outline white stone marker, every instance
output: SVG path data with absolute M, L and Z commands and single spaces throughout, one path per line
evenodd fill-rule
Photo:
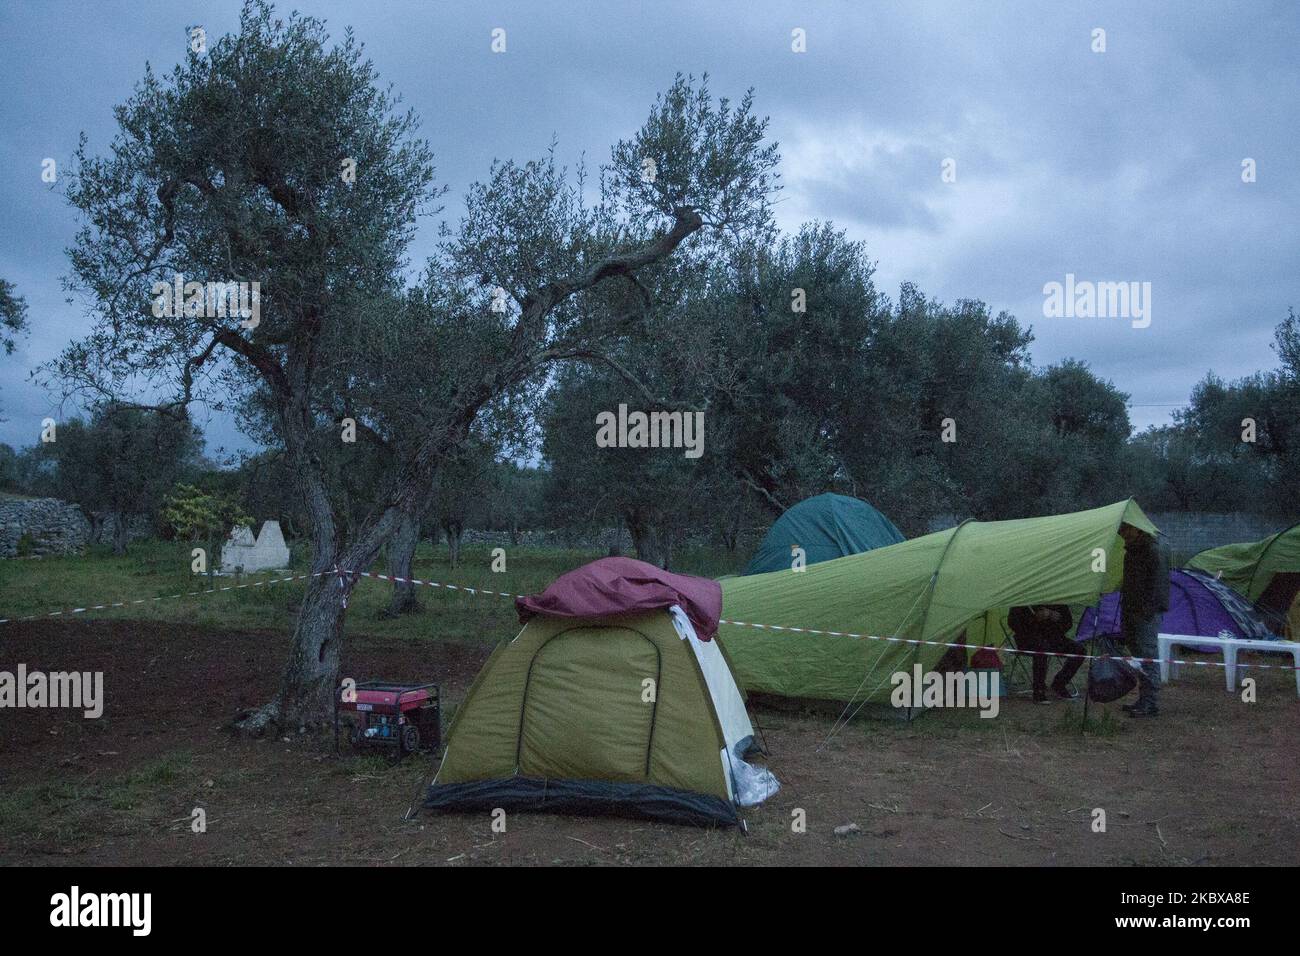
M 241 525 L 235 528 L 222 548 L 220 571 L 222 575 L 288 568 L 290 554 L 277 521 L 267 520 L 255 540 L 249 527 Z

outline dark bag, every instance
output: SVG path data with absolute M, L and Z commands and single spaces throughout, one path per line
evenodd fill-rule
M 1092 701 L 1100 703 L 1109 703 L 1119 699 L 1132 692 L 1138 683 L 1135 669 L 1126 661 L 1109 657 L 1091 662 L 1089 673 L 1087 694 Z M 1105 655 L 1115 655 L 1119 652 L 1114 644 L 1108 641 L 1101 641 L 1098 650 Z

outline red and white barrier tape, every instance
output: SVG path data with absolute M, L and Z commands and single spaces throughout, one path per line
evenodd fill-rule
M 513 599 L 526 596 L 507 592 L 452 584 L 418 579 L 411 579 L 369 572 L 356 572 L 357 576 L 392 582 L 434 587 L 449 590 L 457 590 L 477 595 L 482 594 L 497 596 Z
M 326 572 L 270 579 L 223 587 L 198 590 L 149 598 L 90 605 L 13 618 L 0 618 L 0 624 L 26 622 L 62 616 L 69 616 L 98 610 L 122 608 L 184 597 L 239 590 L 274 584 L 305 580 Z
M 364 578 L 465 592 L 472 595 L 493 595 L 513 600 L 524 595 L 484 588 L 367 572 L 349 572 L 336 566 L 330 570 L 299 575 L 131 601 L 94 605 L 17 618 L 0 618 L 0 624 L 23 622 L 104 609 L 119 608 L 182 597 L 217 593 L 274 584 L 305 580 L 322 575 L 337 576 L 341 586 L 349 576 L 353 579 Z M 987 649 L 988 645 L 949 642 L 756 623 L 721 618 L 718 624 L 773 631 L 878 641 L 918 646 L 957 647 L 969 650 Z M 1167 663 L 1159 658 L 1147 658 L 1125 655 L 1095 655 L 1065 652 L 1029 650 L 1004 645 L 993 649 L 999 653 L 1087 660 L 1120 660 L 1135 664 L 1148 663 Z M 1291 671 L 1300 670 L 1297 665 L 1250 663 L 1237 662 L 1234 667 L 1245 669 L 1273 669 Z M 1168 664 L 1205 667 L 1227 667 L 1226 661 L 1169 659 Z
M 970 650 L 986 649 L 987 645 L 982 645 L 864 634 L 788 626 L 770 625 L 727 619 L 719 619 L 719 624 L 767 630 L 826 636 L 831 636 L 914 645 L 922 645 L 948 648 L 958 647 Z M 1132 663 L 1162 663 L 1161 658 L 1147 658 L 1125 655 L 1093 655 L 1077 653 L 1030 650 L 1007 646 L 992 649 L 998 652 L 1034 656 L 1069 658 L 1085 660 L 1122 660 Z M 525 596 L 505 592 L 416 579 L 410 579 L 361 571 L 360 576 L 389 581 L 463 591 L 473 594 L 497 595 L 511 599 Z M 1171 659 L 1169 664 L 1209 667 L 1226 667 L 1225 661 L 1191 661 Z M 1251 664 L 1238 662 L 1235 666 L 1239 668 L 1300 670 L 1298 666 L 1274 664 Z

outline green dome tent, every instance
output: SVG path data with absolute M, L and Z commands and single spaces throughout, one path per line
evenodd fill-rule
M 1213 574 L 1266 612 L 1287 619 L 1290 632 L 1294 634 L 1300 621 L 1300 610 L 1297 606 L 1297 596 L 1300 592 L 1300 523 L 1255 542 L 1231 544 L 1199 552 L 1187 563 L 1186 567 Z
M 737 824 L 739 807 L 759 803 L 779 787 L 770 773 L 742 759 L 753 743 L 753 730 L 730 666 L 714 636 L 720 604 L 717 582 L 673 574 L 629 558 L 606 558 L 563 575 L 545 592 L 516 602 L 527 621 L 519 635 L 496 650 L 476 678 L 450 727 L 445 755 L 424 806 L 439 811 L 542 810 L 554 812 L 610 813 L 697 824 Z
M 832 493 L 825 493 L 801 501 L 784 512 L 770 528 L 743 574 L 751 575 L 791 569 L 791 548 L 797 545 L 805 550 L 807 566 L 905 541 L 904 537 L 891 521 L 868 503 L 860 499 Z
M 814 565 L 799 573 L 771 573 L 723 580 L 723 620 L 718 634 L 743 688 L 787 697 L 882 703 L 889 699 L 891 674 L 919 663 L 929 671 L 947 648 L 847 636 L 851 634 L 953 643 L 964 633 L 968 644 L 1001 643 L 996 623 L 1009 607 L 1024 604 L 1094 605 L 1102 593 L 1119 589 L 1125 548 L 1118 532 L 1122 523 L 1154 536 L 1158 531 L 1132 499 L 1096 509 L 1055 516 L 992 522 L 967 521 L 957 527 L 890 546 Z M 760 629 L 732 622 L 781 626 L 783 630 Z M 798 633 L 797 627 L 837 633 Z

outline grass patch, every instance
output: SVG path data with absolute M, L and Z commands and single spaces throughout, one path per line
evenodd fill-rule
M 85 613 L 84 618 L 164 621 L 225 628 L 291 630 L 307 584 L 304 580 L 209 594 L 191 592 L 256 582 L 283 576 L 264 573 L 238 578 L 191 574 L 191 543 L 146 541 L 133 543 L 127 556 L 115 557 L 108 548 L 94 547 L 84 555 L 5 563 L 0 583 L 0 616 L 12 617 L 46 614 L 55 610 L 144 599 L 143 603 Z M 392 620 L 382 618 L 393 588 L 388 582 L 362 578 L 353 592 L 346 625 L 349 634 L 422 640 L 431 638 L 493 643 L 511 635 L 519 628 L 512 598 L 429 587 L 416 588 L 423 611 Z M 445 547 L 421 543 L 412 568 L 415 578 L 513 594 L 538 592 L 563 573 L 603 555 L 603 551 L 573 549 L 507 548 L 507 571 L 492 572 L 492 546 L 464 546 L 460 567 L 451 567 Z M 675 570 L 709 577 L 736 571 L 741 562 L 741 555 L 706 549 L 683 550 Z M 295 575 L 307 573 L 310 558 L 301 547 L 293 549 L 290 572 Z M 386 571 L 381 562 L 371 570 Z
M 1081 734 L 1102 737 L 1114 737 L 1128 732 L 1130 728 L 1127 722 L 1117 718 L 1113 710 L 1099 707 L 1091 707 L 1085 720 L 1082 704 L 1070 706 L 1062 710 L 1051 732 L 1056 734 L 1077 736 Z
M 0 835 L 14 842 L 39 843 L 64 847 L 89 837 L 153 819 L 165 792 L 184 780 L 193 766 L 189 752 L 179 751 L 142 765 L 107 782 L 95 783 L 88 779 L 77 781 L 63 780 L 33 785 L 7 788 L 0 792 Z

